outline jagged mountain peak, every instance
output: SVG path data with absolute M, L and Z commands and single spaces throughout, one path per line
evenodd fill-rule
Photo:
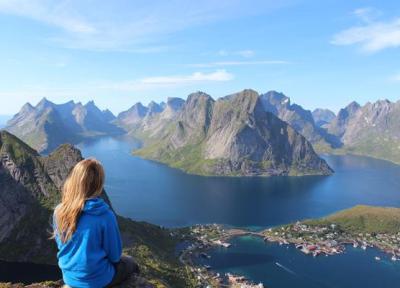
M 46 97 L 43 97 L 38 103 L 35 107 L 35 109 L 40 110 L 49 108 L 53 108 L 55 104 L 47 99 Z
M 101 111 L 98 107 L 93 100 L 91 100 L 87 102 L 83 107 L 86 107 L 84 108 L 89 109 L 96 112 L 96 113 L 100 113 Z
M 142 104 L 141 102 L 136 102 L 138 103 L 135 103 L 132 107 L 127 110 L 128 111 L 138 111 L 140 113 L 143 111 L 147 111 L 147 107 Z M 144 112 L 143 115 L 145 114 Z
M 254 90 L 250 89 L 246 89 L 239 92 L 232 94 L 227 97 L 224 97 L 220 99 L 223 101 L 227 101 L 231 102 L 234 106 L 240 107 L 244 110 L 250 112 L 253 110 L 257 103 L 261 105 L 258 92 Z
M 25 104 L 24 104 L 21 109 L 21 111 L 30 111 L 34 110 L 34 108 L 29 102 Z
M 150 111 L 155 112 L 161 112 L 162 110 L 162 109 L 161 105 L 155 102 L 156 101 L 151 101 L 148 105 L 147 107 Z
M 93 108 L 93 106 L 96 107 L 97 107 L 95 104 L 94 100 L 91 100 L 89 101 L 83 106 L 90 107 L 92 106 Z
M 106 121 L 109 122 L 117 118 L 116 117 L 109 109 L 108 109 L 106 109 L 102 111 L 103 114 Z
M 196 92 L 195 92 L 188 95 L 186 102 L 186 104 L 191 103 L 193 103 L 197 101 L 207 101 L 211 100 L 214 101 L 212 97 L 208 94 L 204 92 L 200 91 Z
M 312 113 L 313 119 L 317 126 L 321 127 L 331 122 L 336 116 L 334 112 L 328 109 L 316 108 Z
M 361 108 L 361 106 L 358 102 L 354 101 L 353 101 L 347 105 L 344 109 L 348 111 L 354 111 L 360 108 Z
M 276 90 L 271 90 L 264 94 L 262 94 L 262 97 L 264 97 L 268 99 L 271 103 L 271 104 L 278 105 L 276 104 L 285 105 L 290 105 L 290 98 L 288 97 L 284 94 L 280 92 L 274 91 Z
M 186 101 L 182 99 L 177 97 L 168 97 L 167 101 L 166 106 L 171 108 L 176 111 L 180 109 L 181 109 L 185 102 Z
M 261 95 L 261 101 L 265 110 L 272 113 L 282 120 L 290 124 L 294 129 L 305 137 L 309 141 L 317 147 L 332 147 L 335 145 L 334 140 L 326 136 L 326 132 L 320 127 L 316 123 L 310 110 L 305 109 L 301 106 L 294 103 L 291 104 L 290 98 L 279 92 L 274 91 L 270 91 Z

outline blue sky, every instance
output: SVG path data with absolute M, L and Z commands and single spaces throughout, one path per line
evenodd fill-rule
M 400 99 L 400 6 L 397 1 L 295 0 L 270 1 L 266 0 L 172 1 L 92 1 L 0 0 L 0 100 L 0 114 L 14 114 L 26 102 L 37 103 L 43 96 L 59 104 L 71 100 L 86 102 L 93 99 L 101 108 L 110 108 L 115 114 L 140 101 L 146 104 L 152 100 L 161 101 L 171 96 L 186 98 L 190 92 L 202 90 L 217 98 L 247 88 L 252 88 L 260 92 L 275 90 L 283 92 L 295 102 L 309 109 L 324 107 L 336 111 L 353 100 L 362 103 L 386 98 L 393 101 Z

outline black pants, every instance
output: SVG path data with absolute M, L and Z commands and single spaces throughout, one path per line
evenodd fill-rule
M 137 264 L 135 262 L 132 257 L 123 255 L 120 261 L 116 264 L 115 265 L 115 274 L 111 282 L 105 287 L 112 287 L 116 286 L 120 284 L 126 280 L 134 273 L 138 274 L 139 272 L 139 268 Z

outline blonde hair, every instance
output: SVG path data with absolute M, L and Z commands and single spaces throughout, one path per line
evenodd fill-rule
M 100 162 L 95 159 L 85 159 L 76 164 L 69 174 L 62 188 L 62 200 L 55 210 L 55 228 L 53 238 L 57 235 L 59 236 L 61 241 L 64 243 L 70 240 L 77 227 L 78 220 L 87 199 L 100 196 L 102 192 L 104 183 L 104 170 Z

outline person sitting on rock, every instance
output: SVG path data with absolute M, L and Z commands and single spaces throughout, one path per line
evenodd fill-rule
M 61 203 L 57 206 L 54 212 L 53 222 L 54 230 L 53 237 L 56 241 L 58 249 L 57 257 L 59 266 L 62 272 L 64 283 L 71 287 L 112 287 L 121 283 L 134 273 L 139 273 L 138 267 L 131 257 L 122 256 L 122 244 L 116 216 L 108 204 L 101 198 L 105 177 L 102 165 L 96 159 L 87 159 L 79 162 L 71 171 L 63 186 Z

